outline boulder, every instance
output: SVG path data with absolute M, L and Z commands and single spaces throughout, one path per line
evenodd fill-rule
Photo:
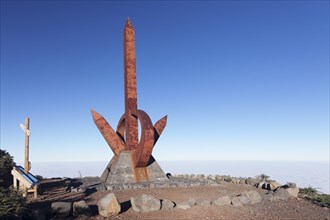
M 196 205 L 196 200 L 193 198 L 189 198 L 188 201 L 189 205 L 192 207 Z
M 196 178 L 200 180 L 201 180 L 205 179 L 205 175 L 203 174 L 200 174 L 196 175 Z
M 78 192 L 78 189 L 80 188 L 75 188 L 71 187 L 71 191 L 69 192 Z
M 121 210 L 121 208 L 115 195 L 113 194 L 115 193 L 110 193 L 104 197 L 97 203 L 98 209 L 99 214 L 104 217 L 110 217 L 115 216 L 119 214 Z
M 114 190 L 114 186 L 112 185 L 107 185 L 106 188 L 109 192 L 110 191 Z
M 286 200 L 290 198 L 291 197 L 296 198 L 298 197 L 299 189 L 297 187 L 293 188 L 288 188 L 280 187 L 275 190 L 275 198 L 281 199 L 282 200 Z
M 221 180 L 221 176 L 219 175 L 215 175 L 215 179 L 217 180 Z
M 273 190 L 276 190 L 279 186 L 280 188 L 281 184 L 275 181 L 270 181 L 269 184 L 269 190 L 275 191 Z
M 202 184 L 200 182 L 196 181 L 193 182 L 192 183 L 191 181 L 190 186 L 195 187 L 195 186 L 199 186 Z
M 257 184 L 257 188 L 264 189 L 266 188 L 266 183 L 262 181 L 263 182 L 261 182 Z
M 106 191 L 107 190 L 104 184 L 100 184 L 96 186 L 95 189 L 100 192 Z
M 236 207 L 241 207 L 244 205 L 239 201 L 241 200 L 237 197 L 233 197 L 232 201 L 231 199 L 231 204 Z
M 286 189 L 290 195 L 291 197 L 296 198 L 298 197 L 299 192 L 299 188 L 297 187 L 293 187 L 295 188 L 288 188 Z
M 91 216 L 91 210 L 89 206 L 88 206 L 84 200 L 80 200 L 82 201 L 74 202 L 73 205 L 73 215 L 76 216 L 82 215 Z
M 221 184 L 214 182 L 212 182 L 207 185 L 212 186 L 217 186 L 221 185 Z
M 252 190 L 252 191 L 243 192 L 242 195 L 248 197 L 246 198 L 250 199 L 252 205 L 253 204 L 260 203 L 262 199 L 260 194 L 257 192 Z
M 217 205 L 220 206 L 229 205 L 231 204 L 231 200 L 229 196 L 221 196 L 223 197 L 216 198 L 211 201 L 212 206 L 213 205 Z
M 258 186 L 258 184 L 262 181 L 249 177 L 245 180 L 246 184 L 254 186 Z
M 240 178 L 233 177 L 229 177 L 231 178 L 231 182 L 236 183 L 234 184 L 239 184 L 240 182 Z
M 66 189 L 66 191 L 72 192 L 71 191 L 71 187 L 72 189 L 71 184 L 71 179 L 68 179 L 64 180 L 64 181 Z
M 263 181 L 256 179 L 255 178 L 252 182 L 252 186 L 256 187 L 260 186 L 258 185 Z M 261 184 L 261 188 L 262 186 L 264 184 Z
M 224 180 L 225 182 L 232 183 L 233 181 L 231 177 L 225 177 Z
M 264 202 L 267 201 L 272 201 L 276 200 L 276 197 L 274 197 L 274 193 L 272 192 L 271 192 L 264 194 L 262 197 L 262 198 Z
M 175 207 L 175 208 L 180 209 L 186 210 L 191 208 L 191 204 L 190 206 L 189 202 L 179 202 L 181 203 L 177 203 Z
M 70 202 L 52 202 L 51 205 L 52 213 L 59 217 L 67 217 L 71 215 L 72 211 L 72 203 Z
M 286 200 L 290 198 L 291 197 L 287 190 L 284 188 L 281 187 L 277 189 L 276 190 L 274 195 L 275 199 L 277 199 Z
M 196 205 L 200 206 L 205 207 L 210 205 L 210 201 L 208 200 L 200 199 L 202 200 L 197 200 L 196 203 Z
M 240 178 L 240 182 L 238 183 L 242 184 L 246 184 L 246 179 L 244 178 Z
M 191 174 L 190 177 L 190 179 L 197 179 L 196 175 L 195 174 Z
M 32 214 L 32 219 L 39 220 L 45 220 L 47 219 L 46 214 L 43 209 L 37 209 L 35 210 L 31 210 Z
M 162 199 L 164 200 L 161 200 L 161 210 L 170 210 L 174 209 L 174 205 L 176 205 L 171 201 L 166 199 Z
M 252 178 L 251 177 L 247 177 L 249 178 L 245 179 L 245 183 L 250 185 L 252 181 Z
M 183 177 L 185 179 L 189 179 L 190 176 L 188 174 L 184 174 Z
M 173 182 L 171 182 L 170 185 L 171 188 L 175 188 L 178 187 L 178 184 Z
M 296 183 L 288 182 L 284 187 L 292 188 L 296 188 L 296 186 L 297 188 Z
M 150 195 L 143 194 L 141 195 L 136 197 L 132 197 L 130 200 L 132 205 L 133 210 L 137 212 L 145 212 L 156 211 L 160 210 L 161 206 L 160 200 L 157 199 Z
M 77 191 L 78 192 L 84 193 L 86 190 L 85 188 L 78 188 Z
M 245 195 L 242 194 L 236 197 L 242 205 L 247 205 L 252 204 L 252 203 L 249 197 Z

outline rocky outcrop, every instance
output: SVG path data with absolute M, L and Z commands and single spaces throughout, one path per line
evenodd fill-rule
M 97 203 L 98 209 L 99 214 L 104 217 L 111 217 L 119 214 L 121 210 L 121 206 L 120 206 L 116 197 L 113 192 L 104 197 Z
M 160 200 L 157 199 L 150 195 L 142 194 L 142 195 L 135 197 L 133 197 L 130 199 L 133 210 L 137 212 L 145 212 L 156 211 L 160 210 L 161 206 Z

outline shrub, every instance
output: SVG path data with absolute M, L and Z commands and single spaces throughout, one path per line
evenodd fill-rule
M 315 187 L 310 186 L 305 188 L 300 188 L 299 190 L 299 194 L 304 197 L 313 202 L 321 206 L 330 208 L 330 195 L 326 194 L 319 194 Z
M 26 205 L 25 200 L 22 196 L 20 192 L 17 191 L 10 187 L 6 189 L 2 187 L 0 187 L 0 219 L 19 219 L 24 216 L 25 210 L 26 212 Z
M 7 152 L 5 150 L 1 150 L 0 148 L 0 187 L 8 188 L 11 184 L 12 186 L 13 179 L 11 174 L 11 170 L 12 170 L 14 166 L 16 166 L 15 162 L 13 161 L 13 157 Z
M 228 177 L 223 180 L 226 182 L 232 182 L 232 179 L 229 177 Z
M 314 196 L 318 193 L 317 189 L 311 186 L 304 188 L 299 188 L 299 193 L 306 196 Z
M 40 175 L 36 175 L 36 177 L 35 175 L 36 179 L 40 181 L 44 179 L 44 177 Z
M 263 173 L 255 177 L 258 179 L 264 181 L 269 181 L 270 176 L 267 175 Z
M 287 182 L 286 185 L 286 186 L 290 188 L 294 188 L 297 187 L 296 183 L 291 182 Z

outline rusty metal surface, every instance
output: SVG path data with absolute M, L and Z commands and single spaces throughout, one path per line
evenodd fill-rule
M 165 128 L 167 123 L 167 115 L 165 116 L 155 123 L 154 128 L 155 130 L 154 143 L 156 143 L 159 137 Z
M 116 131 L 118 135 L 123 141 L 124 142 L 125 142 L 125 138 L 124 134 L 125 130 L 125 120 L 126 114 L 124 113 L 120 119 L 117 125 L 117 127 Z
M 123 35 L 124 41 L 124 84 L 125 106 L 125 112 L 119 121 L 115 132 L 103 117 L 103 116 L 92 110 L 92 115 L 95 123 L 108 144 L 116 156 L 123 150 L 129 150 L 133 152 L 133 157 L 132 159 L 136 168 L 136 175 L 137 181 L 141 179 L 148 180 L 148 175 L 143 168 L 147 166 L 151 156 L 154 145 L 165 128 L 167 121 L 167 115 L 161 119 L 153 126 L 152 122 L 148 115 L 143 111 L 138 109 L 137 104 L 136 66 L 135 39 L 134 29 L 129 18 L 128 18 L 125 26 Z M 138 121 L 140 121 L 141 127 L 140 141 L 139 142 L 138 125 Z
M 126 148 L 125 143 L 121 140 L 117 134 L 108 123 L 104 118 L 104 117 L 100 115 L 100 114 L 93 110 L 91 110 L 94 122 L 103 136 L 104 138 L 115 155 L 117 155 L 123 150 Z
M 134 170 L 135 178 L 136 182 L 147 182 L 149 181 L 149 177 L 147 168 L 146 167 L 143 167 L 139 168 L 135 168 Z
M 138 119 L 140 120 L 141 126 L 141 137 L 140 142 L 138 146 L 137 153 L 139 153 L 138 158 L 137 167 L 143 167 L 147 166 L 148 163 L 154 146 L 154 128 L 152 124 L 152 122 L 149 116 L 144 111 L 140 110 L 138 110 Z
M 128 150 L 133 150 L 137 148 L 138 144 L 138 123 L 136 115 L 137 113 L 137 97 L 136 74 L 136 61 L 135 46 L 135 42 L 134 29 L 129 18 L 128 18 L 125 26 L 123 35 L 124 41 L 124 83 L 125 91 L 124 89 L 125 99 L 125 121 L 126 139 L 126 143 Z

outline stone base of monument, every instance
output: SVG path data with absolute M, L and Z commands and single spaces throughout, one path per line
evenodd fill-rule
M 114 156 L 107 166 L 102 175 L 101 178 L 105 183 L 112 184 L 134 183 L 155 182 L 161 182 L 168 181 L 168 179 L 164 172 L 154 158 L 151 156 L 147 167 L 138 168 L 134 167 L 132 156 L 132 151 L 121 151 L 118 156 Z

